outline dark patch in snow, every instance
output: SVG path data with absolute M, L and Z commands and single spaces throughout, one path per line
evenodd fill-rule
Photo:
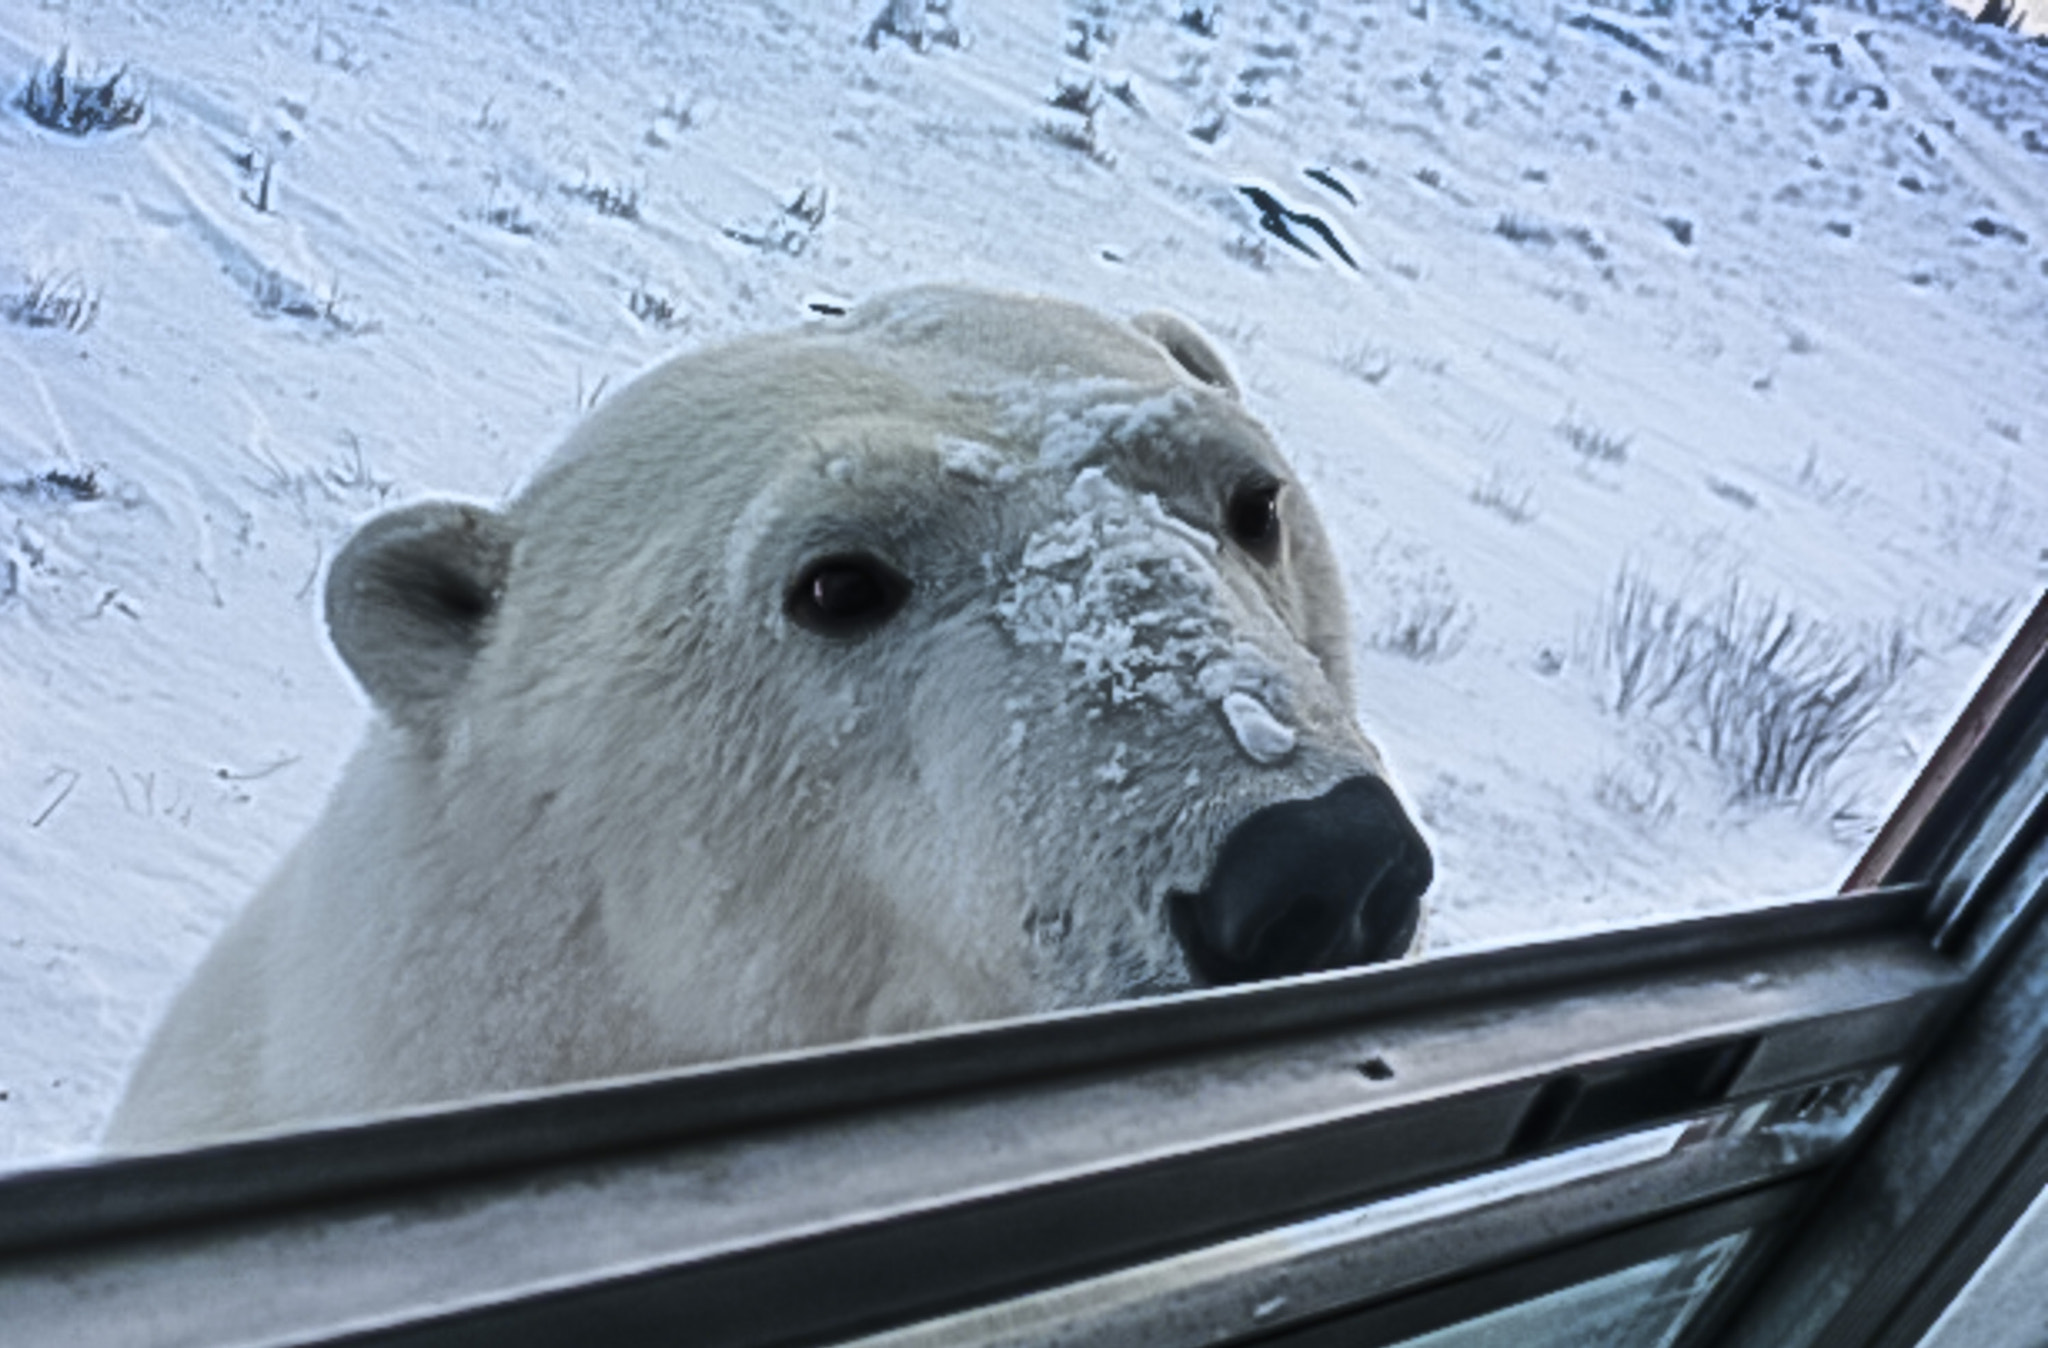
M 636 190 L 604 184 L 585 183 L 574 186 L 565 185 L 560 189 L 564 195 L 583 201 L 595 208 L 599 214 L 616 219 L 636 222 L 639 218 L 639 194 Z
M 1608 38 L 1648 59 L 1661 68 L 1669 65 L 1669 57 L 1640 36 L 1616 24 L 1589 14 L 1578 14 L 1566 20 L 1567 26 Z
M 1555 427 L 1558 433 L 1586 463 L 1602 463 L 1619 464 L 1626 461 L 1633 437 L 1629 435 L 1612 433 L 1574 415 L 1569 415 Z
M 1558 238 L 1548 227 L 1537 221 L 1511 214 L 1503 214 L 1496 222 L 1494 233 L 1514 244 L 1525 246 L 1553 247 Z
M 1979 236 L 1991 239 L 2006 238 L 2023 245 L 2028 242 L 2027 234 L 2013 225 L 1987 217 L 1979 217 L 1971 222 L 1970 229 Z
M 1354 271 L 1359 267 L 1330 224 L 1311 213 L 1292 210 L 1279 201 L 1271 192 L 1258 186 L 1240 184 L 1237 189 L 1260 212 L 1258 223 L 1263 230 L 1311 258 L 1321 258 L 1316 250 L 1293 231 L 1292 226 L 1298 225 L 1314 234 Z
M 1759 505 L 1759 499 L 1755 492 L 1738 484 L 1721 479 L 1709 477 L 1707 485 L 1712 494 L 1745 510 L 1753 510 Z
M 722 231 L 726 237 L 763 251 L 799 256 L 807 250 L 827 216 L 829 205 L 829 190 L 821 186 L 805 185 L 776 215 L 763 222 L 727 226 Z
M 120 84 L 128 71 L 125 65 L 106 78 L 97 81 L 81 78 L 69 70 L 69 52 L 65 47 L 51 64 L 34 75 L 16 102 L 31 120 L 48 129 L 76 137 L 110 131 L 139 123 L 147 109 L 141 97 L 121 91 Z
M 1887 111 L 1890 106 L 1890 98 L 1886 90 L 1874 84 L 1856 84 L 1830 94 L 1828 102 L 1831 108 L 1847 108 L 1856 106 L 1860 103 L 1867 103 L 1874 111 Z
M 1078 83 L 1060 80 L 1053 94 L 1046 99 L 1049 106 L 1088 117 L 1092 116 L 1102 102 L 1094 79 L 1089 79 Z
M 253 193 L 245 190 L 241 195 L 243 200 L 259 212 L 265 214 L 271 213 L 272 205 L 272 189 L 274 173 L 274 163 L 267 159 L 263 163 L 260 178 Z
M 526 218 L 517 205 L 486 208 L 480 218 L 487 224 L 518 237 L 533 237 L 539 233 L 538 225 Z
M 331 287 L 323 298 L 308 287 L 272 269 L 254 277 L 251 283 L 251 296 L 259 313 L 265 316 L 279 316 L 323 324 L 330 331 L 344 335 L 354 335 L 374 331 L 377 325 L 363 321 L 347 313 L 342 307 L 338 285 Z
M 1337 194 L 1348 204 L 1354 206 L 1358 204 L 1356 197 L 1350 189 L 1329 170 L 1320 168 L 1310 168 L 1305 171 L 1305 176 Z
M 921 53 L 940 47 L 961 48 L 962 37 L 951 16 L 951 0 L 888 0 L 873 21 L 864 39 L 864 45 L 870 49 L 878 49 L 884 37 L 893 38 Z
M 80 473 L 62 469 L 50 469 L 11 485 L 6 489 L 19 496 L 54 502 L 88 502 L 103 499 L 105 491 L 98 479 L 97 470 L 89 467 Z
M 1098 164 L 1108 165 L 1112 158 L 1100 142 L 1097 120 L 1091 115 L 1069 115 L 1063 114 L 1040 122 L 1037 129 L 1040 135 L 1054 144 L 1079 152 Z
M 0 297 L 0 312 L 8 321 L 25 327 L 42 329 L 59 328 L 76 333 L 86 331 L 98 314 L 99 298 L 78 276 L 45 274 L 30 278 L 25 291 Z
M 2026 8 L 2012 0 L 1985 0 L 1974 16 L 1974 23 L 2005 29 L 2016 33 L 2020 32 L 2027 13 Z
M 672 299 L 649 290 L 645 286 L 635 288 L 628 299 L 628 308 L 635 318 L 647 325 L 665 330 L 676 328 L 687 322 L 686 317 L 680 313 Z

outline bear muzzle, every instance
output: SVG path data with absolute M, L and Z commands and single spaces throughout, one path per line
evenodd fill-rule
M 1282 802 L 1259 809 L 1232 829 L 1219 849 L 1209 880 L 1199 892 L 1169 895 L 1169 920 L 1195 977 L 1210 984 L 1230 984 L 1390 960 L 1406 954 L 1415 938 L 1423 896 L 1434 875 L 1430 851 L 1386 783 L 1377 777 L 1355 775 L 1315 798 Z

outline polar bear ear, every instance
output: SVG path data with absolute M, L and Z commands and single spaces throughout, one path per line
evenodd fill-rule
M 1178 316 L 1164 311 L 1151 311 L 1132 319 L 1133 326 L 1159 344 L 1188 373 L 1202 382 L 1237 397 L 1239 388 L 1226 363 L 1204 335 L 1193 324 Z
M 478 505 L 428 501 L 374 517 L 354 534 L 331 566 L 325 591 L 326 622 L 337 650 L 379 709 L 404 725 L 425 730 L 435 724 L 437 711 L 461 684 L 484 639 L 486 625 L 498 603 L 510 562 L 514 532 L 503 516 Z

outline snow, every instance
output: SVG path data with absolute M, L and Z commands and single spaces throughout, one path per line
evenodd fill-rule
M 1269 664 L 1251 643 L 1232 637 L 1224 621 L 1226 587 L 1216 569 L 1217 540 L 1169 513 L 1154 494 L 1129 491 L 1098 466 L 1080 468 L 1064 492 L 1064 513 L 1031 534 L 996 606 L 996 614 L 1019 646 L 1055 646 L 1072 673 L 1076 693 L 1114 707 L 1138 703 L 1181 716 L 1247 685 L 1262 689 L 1276 681 Z
M 1219 705 L 1239 745 L 1248 756 L 1260 763 L 1275 763 L 1291 752 L 1295 744 L 1295 735 L 1291 728 L 1280 722 L 1257 696 L 1241 691 L 1233 691 L 1223 697 Z
M 1039 464 L 1053 468 L 1076 466 L 1107 448 L 1140 440 L 1156 429 L 1184 425 L 1195 410 L 1190 396 L 1180 391 L 1145 396 L 1120 381 L 1092 378 L 1052 380 L 1006 389 L 1000 399 L 1000 423 L 1007 434 L 1037 441 Z
M 0 171 L 11 205 L 0 227 L 0 1166 L 89 1147 L 151 1025 L 212 939 L 313 819 L 368 716 L 317 628 L 320 567 L 366 513 L 429 493 L 502 497 L 603 393 L 670 351 L 769 328 L 911 281 L 955 279 L 1065 296 L 1129 314 L 1169 306 L 1212 333 L 1336 539 L 1353 598 L 1360 711 L 1437 849 L 1431 940 L 1446 949 L 1734 905 L 1834 884 L 2047 573 L 2048 49 L 1906 0 L 1798 1 L 1762 12 L 1641 0 L 1235 0 L 1204 35 L 1161 0 L 756 3 L 411 5 L 74 0 L 0 10 Z M 1684 720 L 1616 712 L 1600 654 L 1605 606 L 1625 566 L 1669 595 L 1710 597 L 1735 579 L 1853 642 L 1898 633 L 1914 651 L 1868 733 L 1801 799 L 1742 800 Z M 1077 677 L 1199 709 L 1261 695 L 1255 667 L 1193 686 L 1121 599 L 1085 588 L 1121 528 L 1184 568 L 1138 567 L 1168 597 L 1204 563 L 1133 500 L 1085 499 L 1014 587 L 1014 622 L 1103 639 L 1073 652 Z M 64 47 L 87 74 L 123 68 L 148 110 L 137 126 L 77 137 L 34 126 L 11 99 Z M 1115 421 L 1050 428 L 1046 458 L 1086 451 Z M 1245 748 L 1278 740 L 1246 716 Z
M 948 436 L 939 438 L 937 446 L 941 462 L 947 472 L 970 482 L 985 485 L 1001 485 L 1016 481 L 1019 475 L 1016 465 L 1006 462 L 1000 450 L 981 442 Z

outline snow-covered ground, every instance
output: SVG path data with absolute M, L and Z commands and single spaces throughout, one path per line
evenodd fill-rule
M 0 635 L 0 1166 L 89 1147 L 155 1017 L 213 937 L 315 814 L 367 716 L 316 624 L 321 563 L 366 512 L 428 492 L 499 498 L 590 405 L 654 358 L 916 280 L 954 279 L 1064 295 L 1118 311 L 1174 306 L 1215 333 L 1309 484 L 1346 557 L 1358 632 L 1362 712 L 1437 844 L 1436 949 L 1719 907 L 1834 885 L 2048 568 L 2048 48 L 1909 0 L 1740 8 L 1669 0 L 1308 0 L 822 3 L 178 4 L 79 1 L 0 9 Z M 1686 675 L 1668 700 L 1626 699 L 1613 641 L 1624 578 L 1667 675 L 1655 631 L 1706 633 L 1735 582 L 1738 631 L 1774 612 L 1819 624 L 1801 651 L 1862 669 L 1869 727 L 1827 771 L 1759 795 L 1759 765 L 1710 754 L 1713 690 Z M 34 124 L 14 96 L 64 48 L 75 75 L 113 75 L 146 106 L 139 124 L 74 138 Z

